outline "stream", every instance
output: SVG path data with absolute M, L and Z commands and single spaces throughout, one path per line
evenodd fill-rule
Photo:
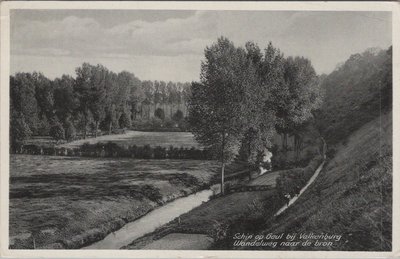
M 213 195 L 214 191 L 210 189 L 208 190 L 204 190 L 190 195 L 186 197 L 180 198 L 168 203 L 161 207 L 157 208 L 140 218 L 127 224 L 120 229 L 107 235 L 104 239 L 82 248 L 83 249 L 118 249 L 129 244 L 136 239 L 143 236 L 148 233 L 152 232 L 157 228 L 169 222 L 179 216 L 189 211 L 207 201 Z

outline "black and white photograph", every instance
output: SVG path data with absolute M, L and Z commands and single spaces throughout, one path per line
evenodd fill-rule
M 87 250 L 96 251 L 100 257 L 108 250 L 131 252 L 141 250 L 156 252 L 193 250 L 202 251 L 219 251 L 278 252 L 294 251 L 365 252 L 396 252 L 394 194 L 398 191 L 393 179 L 393 111 L 394 57 L 398 47 L 394 28 L 399 9 L 398 3 L 361 3 L 328 9 L 320 2 L 321 8 L 291 8 L 282 1 L 283 8 L 269 8 L 267 3 L 240 4 L 238 9 L 226 1 L 214 9 L 211 1 L 204 4 L 186 2 L 152 3 L 127 2 L 123 5 L 103 3 L 99 9 L 94 2 L 63 3 L 63 8 L 56 3 L 2 4 L 2 19 L 7 12 L 7 24 L 2 24 L 1 142 L 2 158 L 2 231 L 2 253 L 23 250 L 31 256 L 38 256 L 35 252 L 79 250 L 84 254 Z

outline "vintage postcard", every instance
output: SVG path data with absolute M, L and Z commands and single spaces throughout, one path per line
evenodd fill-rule
M 1 256 L 13 258 L 203 258 L 394 258 L 400 256 L 399 229 L 399 177 L 396 171 L 396 109 L 398 113 L 399 61 L 400 5 L 396 2 L 94 2 L 43 2 L 1 2 L 1 240 Z

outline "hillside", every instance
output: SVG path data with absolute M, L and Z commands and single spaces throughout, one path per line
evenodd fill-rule
M 264 215 L 259 220 L 231 227 L 228 236 L 238 232 L 248 233 L 256 223 L 258 227 L 257 234 L 264 235 L 286 233 L 297 233 L 293 241 L 302 241 L 289 247 L 296 250 L 380 251 L 390 251 L 392 246 L 392 172 L 393 168 L 392 137 L 392 49 L 377 51 L 368 50 L 361 54 L 352 55 L 346 62 L 324 78 L 321 84 L 324 94 L 324 100 L 319 110 L 315 112 L 315 122 L 321 134 L 328 144 L 327 161 L 321 173 L 299 199 L 283 213 L 274 218 Z M 340 239 L 327 246 L 317 246 L 312 236 L 300 238 L 301 234 L 315 234 L 340 235 Z M 215 244 L 214 249 L 234 249 L 232 240 L 225 239 Z M 245 247 L 240 249 L 272 249 L 272 247 Z M 311 245 L 306 247 L 301 244 L 308 239 Z M 288 241 L 285 236 L 273 241 Z M 289 248 L 277 246 L 274 250 Z
M 352 134 L 347 140 L 347 144 L 339 146 L 334 157 L 330 160 L 313 185 L 300 197 L 298 201 L 276 220 L 268 224 L 263 233 L 279 233 L 283 232 L 290 233 L 317 233 L 342 234 L 342 239 L 331 249 L 338 250 L 363 250 L 386 251 L 391 249 L 392 209 L 392 113 L 389 112 L 368 123 Z
M 316 112 L 316 116 L 317 126 L 327 142 L 331 146 L 342 141 L 355 130 L 380 115 L 381 111 L 387 111 L 391 109 L 392 105 L 392 47 L 387 50 L 376 51 L 368 50 L 360 54 L 353 54 L 345 63 L 330 74 L 322 81 L 321 86 L 324 93 L 324 100 L 321 109 Z
M 352 55 L 347 61 L 324 79 L 321 85 L 325 93 L 323 104 L 317 113 L 316 120 L 318 128 L 328 144 L 328 161 L 320 175 L 316 180 L 294 205 L 277 218 L 267 222 L 262 233 L 300 233 L 331 234 L 342 235 L 341 239 L 330 247 L 299 247 L 295 249 L 324 250 L 363 250 L 386 251 L 391 249 L 392 209 L 392 104 L 392 47 L 387 50 L 377 51 L 368 50 L 361 54 Z

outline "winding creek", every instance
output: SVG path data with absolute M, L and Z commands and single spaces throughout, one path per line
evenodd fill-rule
M 152 232 L 161 226 L 169 222 L 175 218 L 189 211 L 207 201 L 214 192 L 210 189 L 208 190 L 204 190 L 190 195 L 186 197 L 180 198 L 173 201 L 153 210 L 147 214 L 140 218 L 127 224 L 120 229 L 106 236 L 104 239 L 81 249 L 118 249 L 129 244 L 136 239 L 143 236 L 148 233 Z

